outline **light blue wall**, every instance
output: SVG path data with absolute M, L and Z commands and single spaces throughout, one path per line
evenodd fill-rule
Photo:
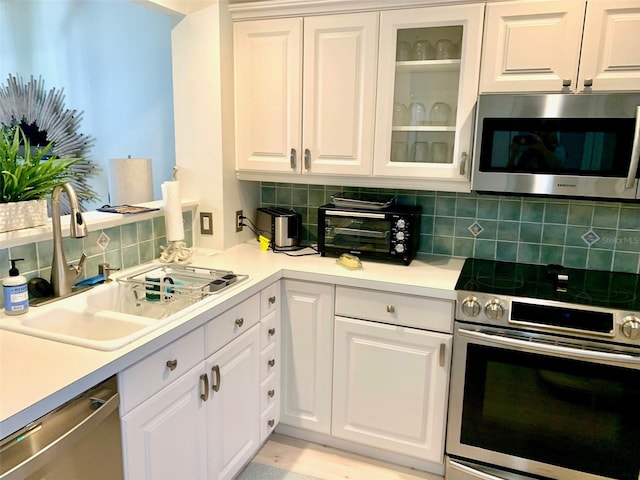
M 153 162 L 154 199 L 161 199 L 160 184 L 170 178 L 175 160 L 171 52 L 171 19 L 167 16 L 124 0 L 0 0 L 0 85 L 5 85 L 9 74 L 18 75 L 26 82 L 31 76 L 42 77 L 46 91 L 53 88 L 65 90 L 65 108 L 85 112 L 78 132 L 95 138 L 89 157 L 102 168 L 91 182 L 100 198 L 84 207 L 90 210 L 108 202 L 108 159 L 128 156 L 151 158 Z

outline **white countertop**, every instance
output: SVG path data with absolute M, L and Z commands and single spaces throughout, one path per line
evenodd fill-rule
M 464 260 L 435 256 L 413 261 L 410 266 L 382 263 L 363 260 L 363 270 L 349 270 L 337 265 L 335 257 L 305 256 L 292 257 L 285 254 L 260 251 L 257 241 L 236 246 L 223 252 L 195 251 L 192 264 L 203 267 L 230 270 L 240 274 L 248 274 L 250 278 L 230 290 L 198 303 L 179 313 L 171 322 L 126 346 L 114 351 L 100 351 L 33 337 L 0 329 L 0 439 L 31 422 L 94 385 L 138 361 L 158 349 L 210 320 L 237 303 L 244 300 L 280 278 L 287 278 L 322 282 L 455 300 L 454 287 Z M 308 249 L 294 254 L 312 251 Z M 128 275 L 127 270 L 119 275 Z M 5 318 L 2 312 L 0 322 Z

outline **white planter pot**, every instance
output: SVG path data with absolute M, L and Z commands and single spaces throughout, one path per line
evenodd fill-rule
M 44 198 L 39 200 L 34 200 L 18 202 L 0 203 L 0 232 L 5 232 L 38 226 L 46 224 L 48 220 L 47 202 Z

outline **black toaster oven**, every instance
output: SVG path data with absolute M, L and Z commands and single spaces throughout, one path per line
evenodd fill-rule
M 402 263 L 408 266 L 418 252 L 420 233 L 421 208 L 417 206 L 392 205 L 380 210 L 374 210 L 363 208 L 340 207 L 333 204 L 329 204 L 318 208 L 318 250 L 322 256 L 349 253 L 361 257 Z

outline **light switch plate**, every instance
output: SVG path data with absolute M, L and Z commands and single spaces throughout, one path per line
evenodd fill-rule
M 212 212 L 200 212 L 200 233 L 204 235 L 213 235 L 212 216 Z

